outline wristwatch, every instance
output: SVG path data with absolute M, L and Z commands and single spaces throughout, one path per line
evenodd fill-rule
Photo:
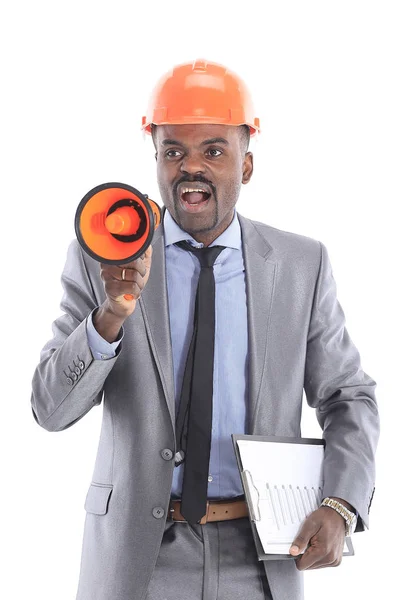
M 351 536 L 354 532 L 356 527 L 357 521 L 357 515 L 349 510 L 343 504 L 336 500 L 326 497 L 322 502 L 320 506 L 326 506 L 332 508 L 342 516 L 346 522 L 345 535 L 347 537 Z

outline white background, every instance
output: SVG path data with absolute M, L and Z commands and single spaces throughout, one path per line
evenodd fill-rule
M 236 206 L 242 215 L 321 240 L 327 246 L 349 332 L 361 354 L 363 369 L 376 380 L 383 429 L 377 459 L 377 487 L 370 517 L 370 531 L 353 536 L 356 556 L 345 559 L 339 568 L 306 572 L 306 600 L 348 598 L 376 599 L 385 587 L 392 598 L 398 588 L 396 545 L 399 534 L 398 468 L 399 402 L 397 379 L 399 373 L 398 260 L 399 146 L 399 29 L 399 2 L 359 0 L 336 1 L 156 2 L 127 2 L 26 0 L 13 3 L 0 14 L 1 73 L 1 180 L 2 334 L 1 507 L 2 569 L 0 593 L 6 599 L 72 600 L 76 594 L 84 516 L 83 505 L 92 472 L 100 429 L 102 407 L 97 407 L 73 427 L 57 434 L 46 432 L 35 423 L 30 410 L 30 386 L 41 348 L 51 337 L 51 323 L 60 313 L 60 277 L 69 242 L 74 238 L 73 219 L 78 202 L 90 188 L 107 181 L 127 182 L 159 201 L 151 139 L 143 140 L 139 127 L 150 90 L 160 75 L 174 64 L 201 57 L 223 63 L 241 75 L 251 89 L 263 130 L 258 142 L 253 144 L 255 173 Z M 321 436 L 312 410 L 305 406 L 303 435 Z

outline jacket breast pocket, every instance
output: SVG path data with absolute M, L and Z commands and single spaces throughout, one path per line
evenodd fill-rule
M 107 513 L 109 501 L 113 488 L 113 484 L 104 484 L 92 483 L 89 488 L 86 498 L 84 507 L 86 512 L 99 515 L 104 515 Z

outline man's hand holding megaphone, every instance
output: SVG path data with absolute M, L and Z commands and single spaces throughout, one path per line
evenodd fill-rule
M 152 256 L 152 246 L 149 246 L 143 255 L 135 260 L 120 267 L 119 266 L 101 263 L 100 268 L 101 277 L 103 281 L 106 295 L 106 299 L 94 315 L 93 320 L 96 329 L 102 337 L 111 343 L 116 339 L 121 328 L 125 320 L 135 309 L 137 301 L 141 294 L 148 280 L 150 272 Z
M 115 341 L 125 320 L 135 310 L 136 304 L 149 278 L 152 254 L 151 243 L 155 229 L 160 225 L 161 211 L 159 205 L 130 185 L 114 182 L 97 186 L 88 192 L 81 201 L 75 214 L 75 229 L 78 241 L 87 254 L 100 263 L 101 277 L 104 283 L 106 299 L 93 316 L 93 323 L 101 336 L 109 342 Z

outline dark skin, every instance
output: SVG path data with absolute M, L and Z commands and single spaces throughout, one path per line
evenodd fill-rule
M 169 125 L 157 126 L 153 135 L 156 152 L 158 182 L 163 203 L 177 224 L 197 241 L 209 246 L 231 224 L 242 184 L 248 184 L 253 172 L 253 154 L 248 151 L 239 127 L 220 125 L 193 125 Z M 111 342 L 115 340 L 124 321 L 132 313 L 148 279 L 151 265 L 152 249 L 151 245 L 142 257 L 126 265 L 126 281 L 121 281 L 121 267 L 101 264 L 101 275 L 105 286 L 106 300 L 98 310 L 93 321 L 100 334 Z M 330 566 L 337 566 L 341 563 L 344 541 L 345 521 L 337 512 L 328 507 L 321 507 L 309 515 L 303 523 L 290 549 L 290 554 L 295 558 L 298 570 L 315 569 Z M 200 212 L 189 213 L 182 204 L 182 185 L 196 187 L 196 183 L 211 192 L 207 204 Z M 353 512 L 354 508 L 343 499 L 335 498 Z M 133 294 L 133 300 L 124 300 L 124 294 Z
M 197 240 L 208 246 L 228 227 L 233 218 L 235 205 L 238 199 L 241 186 L 250 180 L 253 168 L 252 155 L 247 149 L 242 130 L 237 127 L 218 125 L 172 125 L 156 127 L 153 137 L 156 149 L 158 181 L 163 202 L 177 223 Z M 115 340 L 126 318 L 132 313 L 149 277 L 151 265 L 152 249 L 150 245 L 145 254 L 136 260 L 124 265 L 126 274 L 125 281 L 120 280 L 122 269 L 118 266 L 101 263 L 101 276 L 103 280 L 106 294 L 106 300 L 93 316 L 94 326 L 103 338 L 110 342 Z M 201 180 L 204 187 L 205 181 L 212 191 L 206 211 L 196 214 L 187 214 L 181 207 L 176 191 L 176 184 L 183 180 L 189 183 Z M 124 299 L 124 294 L 132 294 L 133 300 Z M 165 143 L 167 139 L 176 143 Z
M 173 218 L 181 228 L 188 232 L 197 241 L 209 246 L 231 223 L 234 215 L 234 208 L 237 202 L 242 184 L 246 184 L 250 181 L 253 170 L 253 155 L 244 148 L 239 128 L 234 126 L 197 124 L 198 125 L 165 125 L 157 127 L 153 139 L 156 150 L 158 184 L 163 202 Z M 196 182 L 208 185 L 212 192 L 206 209 L 195 214 L 186 212 L 180 202 L 178 186 L 180 182 L 192 183 Z
M 328 507 L 320 507 L 309 515 L 304 521 L 290 549 L 290 554 L 296 558 L 296 565 L 299 570 L 309 570 L 326 567 L 335 567 L 340 565 L 342 558 L 345 534 L 345 521 L 336 511 Z M 336 497 L 332 497 L 340 502 L 351 511 L 355 512 L 354 508 L 348 503 L 342 499 Z
M 121 278 L 122 274 L 122 268 L 116 265 L 112 265 L 101 263 L 100 268 L 100 274 L 103 281 L 106 295 L 106 299 L 93 315 L 93 324 L 100 335 L 110 343 L 115 341 L 127 317 L 134 312 L 138 300 L 149 278 L 152 258 L 152 246 L 150 245 L 142 256 L 131 262 L 123 265 L 126 274 L 124 282 Z M 129 294 L 132 296 L 132 300 L 126 300 L 124 295 Z

